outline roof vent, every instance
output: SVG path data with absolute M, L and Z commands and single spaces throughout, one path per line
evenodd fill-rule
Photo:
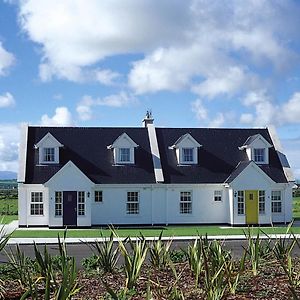
M 145 118 L 142 121 L 142 126 L 146 128 L 146 126 L 147 128 L 149 124 L 153 124 L 154 119 L 153 119 L 152 115 L 152 111 L 151 110 L 147 110 Z

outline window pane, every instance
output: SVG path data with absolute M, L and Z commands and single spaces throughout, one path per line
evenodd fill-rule
M 78 215 L 81 216 L 85 215 L 85 192 L 83 191 L 79 191 L 78 194 Z
M 238 191 L 237 199 L 238 201 L 237 203 L 238 215 L 244 215 L 245 210 L 244 199 L 244 191 Z
M 263 148 L 259 149 L 258 147 L 258 149 L 254 149 L 254 161 L 257 162 L 264 162 L 265 158 L 264 160 L 265 154 L 265 149 Z
M 281 191 L 272 191 L 271 195 L 271 199 L 272 203 L 271 202 L 272 213 L 281 213 L 282 211 L 282 204 L 281 195 Z
M 55 216 L 61 216 L 62 214 L 62 192 L 55 192 Z
M 265 212 L 265 191 L 259 191 L 259 212 L 260 214 L 264 214 Z
M 42 192 L 31 192 L 31 196 L 30 213 L 32 215 L 43 215 L 43 196 Z
M 102 202 L 103 200 L 103 192 L 101 191 L 95 191 L 95 199 L 94 197 L 95 201 L 96 202 Z
M 180 214 L 191 214 L 192 212 L 192 193 L 189 191 L 185 191 L 180 193 Z
M 43 151 L 44 149 L 44 153 L 43 160 L 46 162 L 54 162 L 55 160 L 54 148 L 44 148 Z
M 214 201 L 222 201 L 222 191 L 214 191 Z
M 122 162 L 130 162 L 130 148 L 120 148 L 119 151 L 119 161 Z
M 127 214 L 139 214 L 139 192 L 127 192 L 127 199 L 126 208 Z
M 184 148 L 182 149 L 183 153 L 183 161 L 186 162 L 193 162 L 193 148 Z

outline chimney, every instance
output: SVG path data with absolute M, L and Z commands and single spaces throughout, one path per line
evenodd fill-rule
M 146 113 L 146 115 L 144 119 L 143 118 L 142 123 L 143 127 L 146 127 L 144 128 L 148 127 L 149 124 L 153 124 L 154 119 L 153 119 L 151 110 L 148 110 Z

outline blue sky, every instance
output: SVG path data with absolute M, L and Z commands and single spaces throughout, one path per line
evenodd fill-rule
M 25 121 L 32 125 L 67 126 L 140 126 L 146 110 L 152 109 L 156 126 L 182 127 L 264 127 L 270 124 L 275 125 L 296 176 L 300 177 L 300 1 L 272 1 L 242 0 L 238 1 L 170 0 L 124 0 L 120 1 L 74 0 L 31 0 L 25 1 L 7 0 L 0 2 L 0 170 L 16 171 L 20 124 Z

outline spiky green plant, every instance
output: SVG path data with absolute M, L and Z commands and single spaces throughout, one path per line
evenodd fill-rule
M 101 234 L 101 242 L 97 241 L 93 244 L 89 244 L 88 242 L 88 245 L 92 250 L 94 254 L 97 258 L 97 265 L 98 263 L 100 269 L 105 273 L 110 273 L 114 272 L 117 263 L 119 259 L 119 254 L 117 246 L 114 250 L 114 234 L 112 230 L 109 239 L 104 238 L 102 231 Z
M 125 262 L 124 267 L 125 272 L 126 276 L 126 288 L 130 289 L 134 288 L 140 275 L 141 269 L 146 257 L 148 249 L 144 236 L 138 237 L 134 243 L 129 237 L 124 240 L 126 241 L 119 240 L 119 246 L 120 250 Z M 132 253 L 131 254 L 125 245 L 129 245 Z
M 170 261 L 170 255 L 169 251 L 172 244 L 172 239 L 171 239 L 166 242 L 162 242 L 162 236 L 163 232 L 162 230 L 157 240 L 152 241 L 149 248 L 150 259 L 150 263 L 155 267 L 159 269 L 166 268 Z
M 203 257 L 202 250 L 203 244 L 201 238 L 199 239 L 195 239 L 194 243 L 191 246 L 189 243 L 186 254 L 188 258 L 189 265 L 192 272 L 195 277 L 195 287 L 197 287 L 199 283 L 199 281 L 200 275 L 203 269 Z

